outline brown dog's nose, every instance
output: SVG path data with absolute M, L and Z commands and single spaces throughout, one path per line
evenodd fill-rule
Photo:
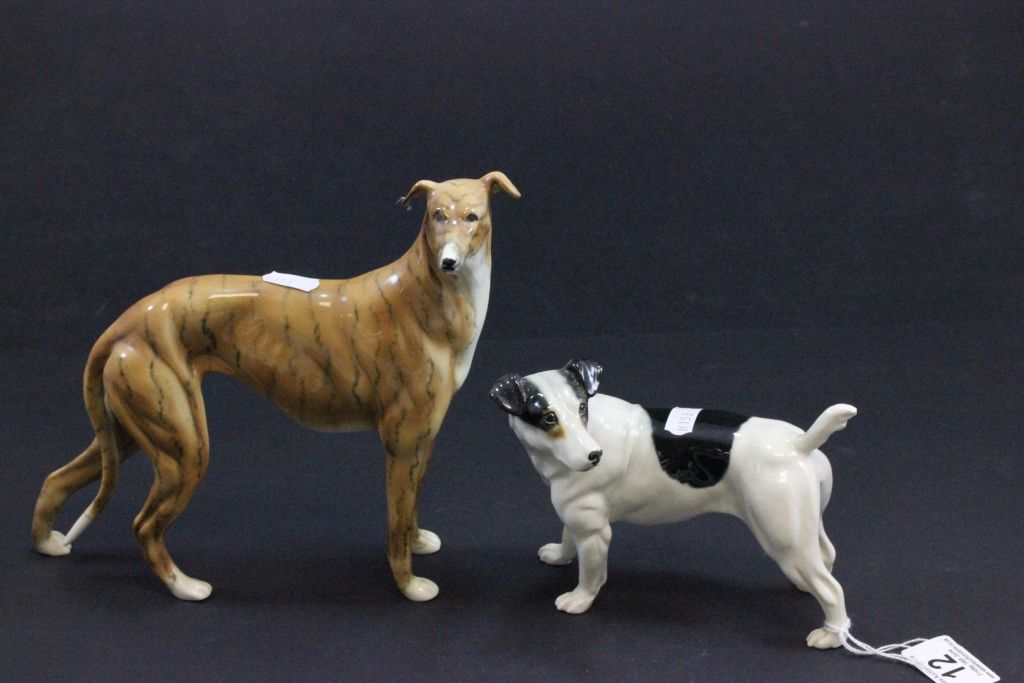
M 603 452 L 602 450 L 596 450 L 588 453 L 588 459 L 592 464 L 596 466 L 600 462 Z
M 456 262 L 454 258 L 444 258 L 442 261 L 442 268 L 447 271 L 451 271 L 454 270 Z

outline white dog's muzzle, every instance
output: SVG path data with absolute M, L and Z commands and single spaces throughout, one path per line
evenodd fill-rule
M 588 471 L 598 465 L 603 454 L 601 447 L 588 433 L 584 432 L 573 439 L 577 443 L 570 445 L 566 444 L 560 448 L 553 449 L 554 456 L 568 468 L 579 472 Z

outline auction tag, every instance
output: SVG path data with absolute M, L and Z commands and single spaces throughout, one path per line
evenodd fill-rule
M 1001 680 L 998 676 L 950 637 L 944 635 L 936 637 L 904 650 L 901 655 L 932 680 L 940 682 L 971 683 L 990 683 Z
M 685 408 L 675 407 L 670 412 L 665 423 L 665 430 L 675 435 L 680 436 L 693 432 L 693 428 L 698 415 L 702 409 Z
M 320 283 L 319 279 L 284 273 L 280 273 L 275 270 L 270 273 L 264 275 L 262 279 L 267 282 L 301 290 L 305 292 L 310 292 L 318 287 Z

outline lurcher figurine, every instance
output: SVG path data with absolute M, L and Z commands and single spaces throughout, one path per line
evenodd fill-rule
M 412 574 L 411 555 L 437 552 L 441 539 L 418 525 L 415 506 L 436 436 L 454 394 L 467 376 L 486 313 L 490 289 L 491 229 L 490 194 L 503 190 L 517 199 L 521 193 L 503 173 L 491 172 L 478 179 L 416 182 L 400 204 L 425 194 L 426 210 L 417 239 L 404 255 L 389 265 L 348 280 L 324 280 L 310 293 L 265 282 L 254 276 L 212 275 L 180 280 L 134 304 L 101 335 L 91 351 L 84 374 L 84 397 L 96 437 L 83 453 L 47 477 L 36 504 L 32 532 L 35 548 L 46 555 L 62 555 L 111 497 L 119 463 L 141 448 L 151 457 L 156 475 L 148 498 L 133 525 L 147 561 L 176 597 L 186 600 L 204 600 L 211 592 L 210 584 L 188 576 L 176 566 L 165 545 L 166 530 L 182 512 L 205 473 L 210 453 L 201 382 L 207 372 L 225 373 L 243 381 L 305 426 L 326 430 L 378 429 L 385 448 L 388 520 L 387 556 L 397 584 L 407 598 L 421 602 L 437 596 L 437 584 Z M 66 537 L 53 529 L 55 517 L 69 495 L 100 477 L 97 495 Z

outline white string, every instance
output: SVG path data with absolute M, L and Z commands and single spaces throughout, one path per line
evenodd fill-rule
M 824 625 L 825 630 L 838 635 L 842 646 L 847 650 L 856 655 L 869 656 L 875 656 L 915 666 L 911 659 L 893 651 L 904 649 L 925 642 L 926 638 L 915 638 L 902 643 L 886 645 L 877 648 L 873 647 L 854 637 L 850 632 L 852 622 L 848 620 L 844 626 L 837 627 L 827 622 Z

